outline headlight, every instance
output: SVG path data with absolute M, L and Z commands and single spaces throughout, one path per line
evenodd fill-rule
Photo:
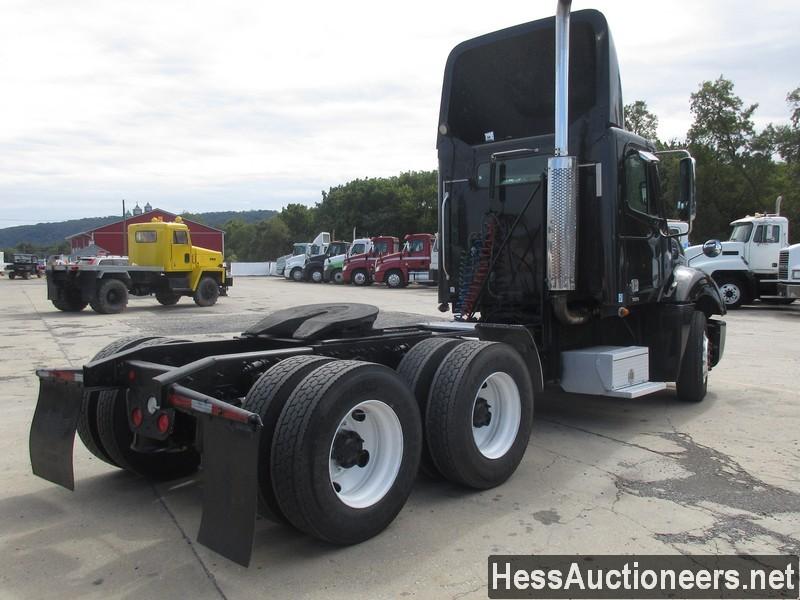
M 792 279 L 800 279 L 800 269 L 793 269 L 792 272 Z

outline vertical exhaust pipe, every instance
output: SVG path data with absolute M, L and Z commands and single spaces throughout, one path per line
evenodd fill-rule
M 555 156 L 548 159 L 547 206 L 547 264 L 549 288 L 551 292 L 567 292 L 575 289 L 576 269 L 577 203 L 577 158 L 568 155 L 569 97 L 569 37 L 571 0 L 558 0 L 555 28 Z
M 547 176 L 547 266 L 548 282 L 554 313 L 560 322 L 570 325 L 576 325 L 587 322 L 590 314 L 586 311 L 573 311 L 568 307 L 566 293 L 576 289 L 577 233 L 577 157 L 569 155 L 568 141 L 569 127 L 569 61 L 571 0 L 558 0 L 555 23 L 555 107 L 554 156 L 548 159 Z
M 780 216 L 781 207 L 782 201 L 782 195 L 780 195 L 776 198 L 775 207 L 775 212 L 776 216 Z

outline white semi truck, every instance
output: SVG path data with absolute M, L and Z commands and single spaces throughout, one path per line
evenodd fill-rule
M 778 294 L 786 303 L 790 303 L 796 299 L 800 298 L 800 244 L 795 244 L 781 250 L 779 254 L 778 287 Z
M 779 256 L 782 250 L 788 246 L 789 234 L 789 224 L 787 218 L 780 215 L 781 196 L 777 198 L 775 214 L 757 214 L 737 219 L 731 223 L 732 229 L 729 240 L 721 243 L 713 239 L 702 245 L 691 246 L 684 252 L 689 266 L 700 269 L 711 276 L 719 287 L 728 309 L 735 309 L 756 299 L 775 304 L 790 303 L 793 299 L 778 296 L 778 280 Z M 718 246 L 717 250 L 704 253 L 703 248 L 707 245 Z
M 285 278 L 297 281 L 303 281 L 303 269 L 310 257 L 325 254 L 331 241 L 330 233 L 326 232 L 320 232 L 313 242 L 307 245 L 305 253 L 292 256 L 285 261 L 284 274 Z

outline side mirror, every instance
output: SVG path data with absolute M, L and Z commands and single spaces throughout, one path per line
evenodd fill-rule
M 691 157 L 685 157 L 680 160 L 679 167 L 679 175 L 680 197 L 678 203 L 679 219 L 691 225 L 696 215 L 696 198 L 695 175 L 695 160 Z
M 722 245 L 720 241 L 715 239 L 706 241 L 703 245 L 702 250 L 704 255 L 710 258 L 718 257 L 722 252 Z

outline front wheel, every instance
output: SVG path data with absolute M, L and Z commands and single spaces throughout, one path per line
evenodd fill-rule
M 366 270 L 360 269 L 353 273 L 352 277 L 352 281 L 354 285 L 359 286 L 365 286 L 369 281 L 369 277 Z
M 219 289 L 219 285 L 213 277 L 207 276 L 201 278 L 193 297 L 194 301 L 198 306 L 205 307 L 210 307 L 216 303 L 220 294 Z
M 342 271 L 340 270 L 336 270 L 332 273 L 331 280 L 336 284 L 342 284 L 344 280 Z
M 14 280 L 16 278 L 16 274 L 14 272 L 10 272 L 9 274 L 9 278 L 10 280 Z
M 389 288 L 397 289 L 404 286 L 404 278 L 402 272 L 398 270 L 394 270 L 389 272 L 386 276 L 386 283 Z
M 323 283 L 324 275 L 322 269 L 313 269 L 310 273 L 310 280 L 314 283 Z
M 701 402 L 706 395 L 708 375 L 710 368 L 709 356 L 710 352 L 709 341 L 706 330 L 706 315 L 700 311 L 695 311 L 692 316 L 686 348 L 683 357 L 678 378 L 676 382 L 677 395 L 680 400 L 687 402 Z
M 411 491 L 419 464 L 421 445 L 421 423 L 415 400 L 407 386 L 394 371 L 382 365 L 357 361 L 335 361 L 317 368 L 302 380 L 288 399 L 277 423 L 271 458 L 273 488 L 282 512 L 295 527 L 319 538 L 336 544 L 355 544 L 375 536 L 388 526 L 403 507 Z
M 746 294 L 741 279 L 735 277 L 722 275 L 717 281 L 724 302 L 727 309 L 736 309 L 742 306 L 747 300 Z
M 303 279 L 302 269 L 298 268 L 296 268 L 291 271 L 291 277 L 293 281 L 297 282 L 301 282 Z

